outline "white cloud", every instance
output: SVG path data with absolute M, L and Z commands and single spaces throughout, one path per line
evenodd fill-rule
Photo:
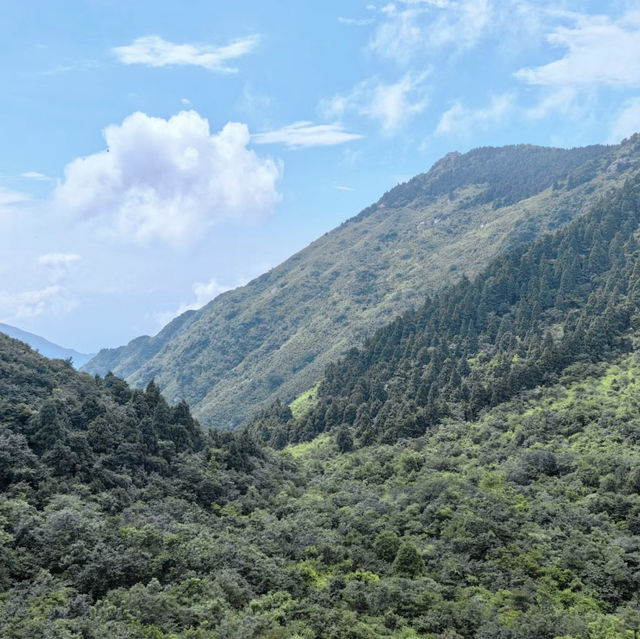
M 52 285 L 41 289 L 16 293 L 0 292 L 0 321 L 10 322 L 33 318 L 44 314 L 57 315 L 63 315 L 68 313 L 76 306 L 76 302 L 68 298 L 62 287 L 58 285 Z
M 27 171 L 29 172 L 24 172 L 20 174 L 21 178 L 29 179 L 39 181 L 50 181 L 53 179 L 46 175 L 39 172 L 31 171 Z
M 360 134 L 346 132 L 340 123 L 317 125 L 307 121 L 299 121 L 276 130 L 253 135 L 252 142 L 259 144 L 283 143 L 289 148 L 293 149 L 305 147 L 328 146 L 340 144 L 362 138 Z
M 334 189 L 342 191 L 351 192 L 355 190 L 351 187 L 344 185 L 334 185 Z
M 30 197 L 26 194 L 0 187 L 0 214 L 13 212 L 15 206 L 23 204 L 29 201 Z
M 423 83 L 428 73 L 415 74 L 407 73 L 397 83 L 385 84 L 374 78 L 358 83 L 348 95 L 337 95 L 332 98 L 321 103 L 320 108 L 329 117 L 338 117 L 349 111 L 369 118 L 379 123 L 384 133 L 390 134 L 398 130 L 415 115 L 424 111 L 428 104 Z
M 48 272 L 49 277 L 52 282 L 58 283 L 65 279 L 74 266 L 82 259 L 79 255 L 71 253 L 48 253 L 39 256 L 37 259 L 38 264 L 42 265 Z
M 228 73 L 235 73 L 237 69 L 226 64 L 229 61 L 249 53 L 259 44 L 259 36 L 253 35 L 235 40 L 228 45 L 220 46 L 213 46 L 193 44 L 177 44 L 167 41 L 155 34 L 138 38 L 130 45 L 115 47 L 112 51 L 123 64 L 142 64 L 153 67 L 176 66 L 199 66 L 209 70 Z
M 401 64 L 407 64 L 417 55 L 447 47 L 459 50 L 471 48 L 482 38 L 488 28 L 492 25 L 494 8 L 490 0 L 462 0 L 458 2 L 432 1 L 423 1 L 403 2 L 402 8 L 390 4 L 380 9 L 387 17 L 379 24 L 369 44 L 369 48 L 381 57 L 391 59 Z
M 144 243 L 155 239 L 176 245 L 184 244 L 197 236 L 201 236 L 208 227 L 229 220 L 257 220 L 270 213 L 280 198 L 275 186 L 282 170 L 271 158 L 262 158 L 247 147 L 251 138 L 245 124 L 228 122 L 218 134 L 211 135 L 208 122 L 195 111 L 183 111 L 167 120 L 137 112 L 127 117 L 121 125 L 110 125 L 104 132 L 108 150 L 72 161 L 65 169 L 65 180 L 58 186 L 55 196 L 57 206 L 77 216 L 95 220 L 118 237 Z
M 464 135 L 472 133 L 474 128 L 484 127 L 493 123 L 498 123 L 507 116 L 508 112 L 512 109 L 515 103 L 515 97 L 511 92 L 497 96 L 494 96 L 486 107 L 474 110 L 466 107 L 458 102 L 442 115 L 436 128 L 435 135 Z
M 361 19 L 354 18 L 338 17 L 338 22 L 342 24 L 353 26 L 366 26 L 373 23 L 375 20 L 372 18 L 359 18 Z
M 220 285 L 214 277 L 208 282 L 204 283 L 200 282 L 195 282 L 192 287 L 193 292 L 195 296 L 195 300 L 188 304 L 182 304 L 176 311 L 167 311 L 156 313 L 153 316 L 158 325 L 163 326 L 169 323 L 171 320 L 189 310 L 196 310 L 202 307 L 219 295 L 238 286 L 242 286 L 245 282 L 240 283 L 235 286 Z
M 640 86 L 640 12 L 630 12 L 618 20 L 602 15 L 567 14 L 574 22 L 573 27 L 557 26 L 547 38 L 551 45 L 567 50 L 565 55 L 547 64 L 532 68 L 523 68 L 515 75 L 529 84 L 563 88 L 572 87 L 587 89 L 600 86 L 629 87 Z
M 636 97 L 626 101 L 621 110 L 616 117 L 611 129 L 611 133 L 608 140 L 612 143 L 619 143 L 621 140 L 634 134 L 640 132 L 640 97 Z
M 540 100 L 536 105 L 526 110 L 526 115 L 531 118 L 536 119 L 545 117 L 551 113 L 560 113 L 567 114 L 572 113 L 574 117 L 578 118 L 580 109 L 576 107 L 577 90 L 572 87 L 567 86 L 563 87 L 551 87 L 547 93 Z

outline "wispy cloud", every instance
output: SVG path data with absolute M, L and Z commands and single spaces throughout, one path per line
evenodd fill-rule
M 413 116 L 422 112 L 426 109 L 428 103 L 424 81 L 428 74 L 424 73 L 417 74 L 407 73 L 397 82 L 389 84 L 384 84 L 376 78 L 366 80 L 357 84 L 350 93 L 343 95 L 339 94 L 321 102 L 320 109 L 329 117 L 340 117 L 344 114 L 351 111 L 377 122 L 381 127 L 382 133 L 391 134 L 395 132 L 408 122 Z
M 394 60 L 400 64 L 409 64 L 417 55 L 447 47 L 457 50 L 472 48 L 483 36 L 492 23 L 493 3 L 488 0 L 462 0 L 458 2 L 432 1 L 410 1 L 386 5 L 380 9 L 386 17 L 378 26 L 369 43 L 369 48 L 381 57 Z
M 42 173 L 34 171 L 29 171 L 21 173 L 19 177 L 26 179 L 40 181 L 52 181 L 52 178 Z
M 621 87 L 635 87 L 640 85 L 640 12 L 634 10 L 617 20 L 601 15 L 565 14 L 574 22 L 572 27 L 558 26 L 548 36 L 548 40 L 551 45 L 567 50 L 563 56 L 545 65 L 519 70 L 515 76 L 529 84 L 559 88 L 572 87 L 580 89 L 589 89 L 602 86 Z
M 619 143 L 621 140 L 634 134 L 640 132 L 640 97 L 636 97 L 625 101 L 620 111 L 616 116 L 611 128 L 609 139 L 610 143 Z
M 33 318 L 44 314 L 57 315 L 65 315 L 77 306 L 77 302 L 69 298 L 63 288 L 59 285 L 52 285 L 45 288 L 14 293 L 0 291 L 0 321 L 10 322 Z
M 221 294 L 236 287 L 244 285 L 244 281 L 233 286 L 224 285 L 219 283 L 214 277 L 207 282 L 196 282 L 191 286 L 196 299 L 190 303 L 180 305 L 179 308 L 173 311 L 165 311 L 153 314 L 153 318 L 159 326 L 164 326 L 174 318 L 190 310 L 197 310 L 211 301 Z
M 30 201 L 32 199 L 27 194 L 0 187 L 0 214 L 5 214 L 14 212 L 16 208 Z
M 338 17 L 338 22 L 342 24 L 353 26 L 366 26 L 371 24 L 375 22 L 375 18 L 356 18 Z
M 347 186 L 334 184 L 333 187 L 337 190 L 348 192 L 351 192 L 355 190 L 354 188 Z
M 69 274 L 76 264 L 80 261 L 81 257 L 77 254 L 73 253 L 63 253 L 57 252 L 55 253 L 49 253 L 40 255 L 37 259 L 38 264 L 44 267 L 47 271 L 50 281 L 57 283 L 62 282 Z
M 198 44 L 178 44 L 167 41 L 157 35 L 151 35 L 138 38 L 129 45 L 115 47 L 112 51 L 123 64 L 141 64 L 153 67 L 176 66 L 197 66 L 214 71 L 228 73 L 237 73 L 237 68 L 228 65 L 227 62 L 247 54 L 254 50 L 259 43 L 260 39 L 256 34 L 237 39 L 226 45 L 220 46 L 214 46 Z
M 441 116 L 434 135 L 467 135 L 477 128 L 501 122 L 515 105 L 515 95 L 511 92 L 493 97 L 487 106 L 479 109 L 471 109 L 457 102 Z
M 330 146 L 341 144 L 362 138 L 362 135 L 345 131 L 342 125 L 338 123 L 318 125 L 308 121 L 299 121 L 276 130 L 252 135 L 252 141 L 257 144 L 268 144 L 281 143 L 292 149 L 307 147 Z

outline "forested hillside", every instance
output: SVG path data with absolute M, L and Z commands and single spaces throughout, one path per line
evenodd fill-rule
M 601 200 L 588 213 L 562 229 L 501 255 L 473 280 L 466 279 L 376 333 L 364 346 L 329 368 L 305 414 L 294 419 L 286 406 L 276 403 L 249 427 L 234 433 L 202 430 L 184 402 L 168 405 L 154 383 L 135 391 L 117 377 L 94 378 L 74 371 L 68 362 L 46 360 L 20 342 L 0 337 L 0 638 L 243 638 L 366 639 L 371 637 L 496 639 L 631 638 L 640 628 L 640 603 L 637 598 L 640 557 L 640 364 L 637 352 L 640 297 L 640 180 L 639 176 Z M 254 439 L 254 433 L 277 447 L 294 440 L 314 439 L 277 451 Z
M 505 253 L 473 280 L 467 278 L 376 332 L 360 350 L 353 349 L 343 360 L 329 366 L 308 412 L 294 419 L 290 410 L 278 403 L 261 415 L 252 427 L 266 440 L 279 448 L 289 442 L 308 440 L 326 430 L 339 427 L 361 445 L 417 436 L 446 418 L 475 420 L 483 410 L 506 401 L 522 390 L 554 382 L 565 367 L 575 362 L 598 361 L 633 348 L 629 330 L 640 327 L 640 248 L 637 240 L 640 227 L 640 175 L 596 203 L 591 211 L 562 229 Z
M 478 149 L 465 154 L 448 154 L 429 171 L 389 191 L 378 202 L 277 267 L 246 286 L 224 294 L 200 310 L 178 317 L 154 337 L 141 337 L 122 348 L 104 350 L 85 367 L 87 371 L 103 375 L 112 370 L 136 386 L 144 386 L 153 378 L 167 398 L 184 397 L 205 425 L 230 428 L 240 424 L 259 407 L 267 407 L 278 397 L 287 403 L 320 379 L 325 366 L 399 313 L 422 303 L 425 296 L 457 281 L 463 273 L 472 278 L 497 255 L 548 230 L 562 226 L 581 213 L 606 190 L 621 183 L 640 166 L 640 139 L 636 136 L 617 146 L 597 146 L 568 150 L 526 146 Z

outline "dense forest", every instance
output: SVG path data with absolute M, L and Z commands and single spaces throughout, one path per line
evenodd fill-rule
M 495 258 L 477 277 L 465 279 L 384 327 L 329 368 L 320 383 L 295 409 L 277 402 L 236 433 L 201 429 L 184 401 L 166 402 L 155 383 L 138 390 L 111 374 L 100 377 L 76 372 L 67 361 L 45 359 L 22 343 L 0 336 L 0 638 L 21 638 L 364 639 L 372 637 L 446 639 L 632 639 L 640 630 L 640 359 L 638 352 L 640 276 L 640 177 L 605 196 L 574 222 Z
M 275 268 L 242 287 L 223 294 L 204 307 L 177 317 L 155 336 L 137 338 L 124 347 L 102 350 L 84 369 L 104 376 L 109 370 L 142 388 L 153 378 L 167 398 L 183 397 L 204 425 L 231 429 L 247 421 L 258 409 L 268 407 L 278 397 L 287 403 L 312 386 L 322 375 L 325 366 L 401 312 L 420 305 L 425 298 L 458 281 L 464 272 L 472 278 L 505 250 L 563 226 L 586 211 L 591 203 L 640 169 L 640 137 L 635 136 L 619 145 L 586 147 L 567 150 L 526 145 L 479 148 L 464 154 L 448 154 L 428 171 L 387 191 L 378 201 Z

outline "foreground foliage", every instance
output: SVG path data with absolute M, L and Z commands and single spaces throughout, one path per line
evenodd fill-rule
M 190 425 L 190 437 L 158 439 L 166 463 L 143 461 L 147 444 L 137 443 L 143 458 L 108 461 L 110 448 L 124 446 L 121 437 L 103 438 L 97 447 L 90 435 L 96 420 L 138 414 L 150 419 L 146 405 L 174 417 L 179 408 L 166 406 L 154 388 L 131 392 L 117 379 L 96 380 L 75 375 L 65 363 L 51 364 L 10 342 L 1 342 L 3 381 L 8 356 L 29 361 L 21 370 L 35 382 L 25 391 L 3 385 L 2 471 L 3 491 L 0 503 L 0 637 L 268 638 L 541 638 L 632 637 L 640 613 L 637 599 L 640 550 L 640 360 L 634 353 L 611 364 L 571 365 L 556 386 L 533 390 L 471 422 L 449 420 L 419 438 L 340 454 L 335 437 L 326 435 L 279 453 L 264 451 L 228 434 L 222 442 Z M 89 439 L 84 458 L 57 464 L 57 449 L 36 434 L 53 401 L 70 449 L 78 450 L 77 440 Z M 102 416 L 78 417 L 77 410 L 89 412 L 90 397 L 102 408 Z

